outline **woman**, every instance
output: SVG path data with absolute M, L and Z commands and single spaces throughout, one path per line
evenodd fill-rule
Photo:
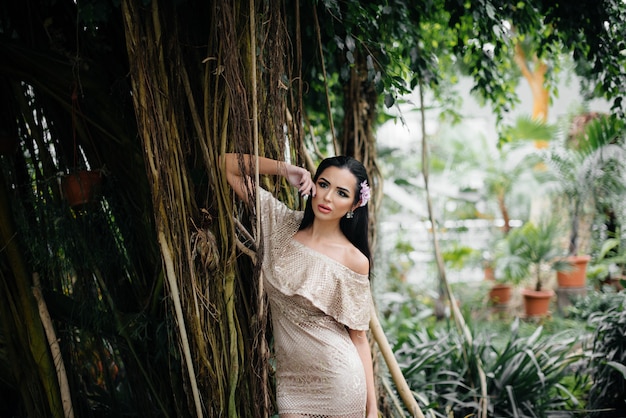
M 259 158 L 259 174 L 283 175 L 307 200 L 304 212 L 291 210 L 262 188 L 257 189 L 261 205 L 260 215 L 264 249 L 262 269 L 271 310 L 276 363 L 277 401 L 280 418 L 316 417 L 351 418 L 378 417 L 371 354 L 367 336 L 372 302 L 369 283 L 370 254 L 367 235 L 368 217 L 367 202 L 370 196 L 366 170 L 361 163 L 350 157 L 332 157 L 321 162 L 314 177 L 306 169 L 265 158 Z M 238 196 L 245 201 L 249 200 L 250 170 L 256 160 L 249 155 L 226 154 L 225 161 L 227 180 Z M 241 173 L 239 158 L 245 168 Z

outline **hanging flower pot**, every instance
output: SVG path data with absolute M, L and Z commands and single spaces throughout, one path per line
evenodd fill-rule
M 100 187 L 102 179 L 102 171 L 79 170 L 66 175 L 61 178 L 61 187 L 64 198 L 66 199 L 71 207 L 77 207 L 93 201 L 97 198 L 100 192 Z
M 586 286 L 586 275 L 587 265 L 591 257 L 587 255 L 581 256 L 571 256 L 566 258 L 572 264 L 572 269 L 567 271 L 561 271 L 557 272 L 557 281 L 560 288 L 578 288 Z
M 548 314 L 551 300 L 555 293 L 551 290 L 542 290 L 538 291 L 530 289 L 523 289 L 522 292 L 524 303 L 525 313 L 527 317 L 542 317 Z

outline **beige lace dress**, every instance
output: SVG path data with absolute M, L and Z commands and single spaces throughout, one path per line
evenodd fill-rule
M 355 272 L 329 257 L 311 249 L 293 239 L 302 218 L 302 212 L 292 211 L 266 191 L 259 188 L 261 207 L 264 249 L 262 269 L 272 317 L 277 384 L 277 402 L 280 417 L 314 417 L 361 418 L 365 417 L 366 386 L 364 369 L 357 351 L 348 334 L 348 328 L 359 330 L 368 330 L 372 302 L 368 277 Z

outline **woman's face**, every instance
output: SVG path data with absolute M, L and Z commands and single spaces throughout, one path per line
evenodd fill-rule
M 346 215 L 347 212 L 356 208 L 354 202 L 356 198 L 357 178 L 347 169 L 330 166 L 321 173 L 316 181 L 316 195 L 311 202 L 312 208 L 316 218 L 323 220 L 330 220 L 339 219 Z

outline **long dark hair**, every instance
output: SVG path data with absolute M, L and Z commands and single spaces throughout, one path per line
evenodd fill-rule
M 371 252 L 369 246 L 369 238 L 368 231 L 369 219 L 367 206 L 355 208 L 353 218 L 342 217 L 340 221 L 340 228 L 343 233 L 353 245 L 357 248 L 367 257 L 371 265 Z M 329 167 L 335 167 L 343 169 L 348 169 L 356 178 L 356 183 L 355 188 L 356 192 L 353 204 L 356 204 L 360 198 L 360 184 L 366 180 L 369 185 L 369 181 L 366 170 L 362 163 L 352 157 L 344 156 L 337 156 L 324 159 L 319 165 L 313 178 L 315 184 L 321 174 Z M 314 219 L 314 214 L 312 207 L 311 199 L 309 199 L 306 204 L 303 217 L 299 229 L 303 230 L 312 224 Z

